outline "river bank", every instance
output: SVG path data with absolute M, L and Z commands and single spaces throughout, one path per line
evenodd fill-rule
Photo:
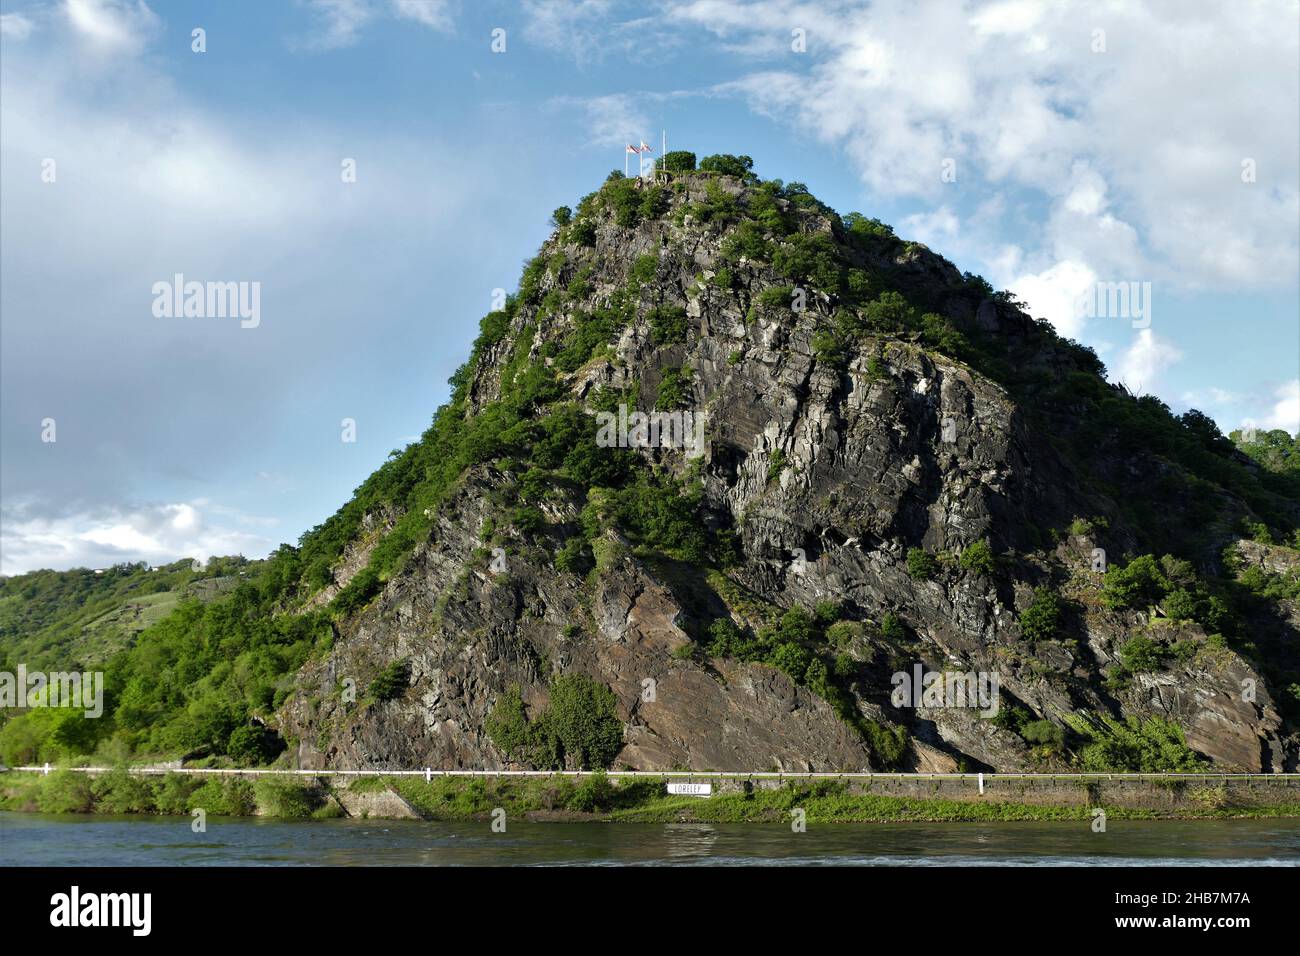
M 798 810 L 807 822 L 843 823 L 1091 820 L 1103 809 L 1108 819 L 1148 820 L 1183 819 L 1300 818 L 1300 780 L 1291 775 L 1239 777 L 1228 775 L 1181 776 L 1065 775 L 1042 777 L 994 775 L 977 780 L 971 775 L 904 776 L 876 775 L 789 779 L 770 774 L 715 778 L 702 774 L 690 779 L 709 782 L 709 797 L 668 794 L 669 777 L 592 774 L 525 776 L 347 776 L 118 770 L 91 772 L 61 769 L 49 773 L 13 771 L 0 775 L 0 810 L 40 813 L 174 815 L 252 816 L 291 819 L 409 819 L 450 821 L 488 818 L 500 808 L 508 819 L 535 821 L 789 823 Z

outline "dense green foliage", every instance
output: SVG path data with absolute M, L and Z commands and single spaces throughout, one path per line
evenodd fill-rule
M 669 151 L 663 155 L 660 161 L 663 169 L 672 172 L 687 172 L 696 169 L 696 157 L 694 153 L 689 151 Z
M 1280 429 L 1253 432 L 1253 440 L 1247 440 L 1247 435 L 1239 430 L 1232 431 L 1228 437 L 1242 451 L 1270 471 L 1282 473 L 1300 474 L 1300 435 L 1293 436 Z
M 500 696 L 484 727 L 494 744 L 509 758 L 536 768 L 596 769 L 609 767 L 623 746 L 623 725 L 617 715 L 617 702 L 611 690 L 581 674 L 567 674 L 552 678 L 549 705 L 530 720 L 525 711 L 519 688 L 514 685 Z
M 736 156 L 728 154 L 719 154 L 704 157 L 699 164 L 699 170 L 707 172 L 711 172 L 734 176 L 744 179 L 752 178 L 753 159 L 748 156 Z
M 685 310 L 679 307 L 656 306 L 647 316 L 654 338 L 655 344 L 661 346 L 687 342 L 688 324 Z
M 1114 564 L 1107 570 L 1101 595 L 1103 605 L 1116 609 L 1145 610 L 1159 607 L 1169 619 L 1190 620 L 1199 623 L 1209 632 L 1236 633 L 1234 615 L 1222 588 L 1215 589 L 1197 575 L 1190 562 L 1167 554 L 1158 560 L 1151 554 L 1136 557 L 1126 565 Z
M 1124 722 L 1102 714 L 1092 719 L 1082 716 L 1076 717 L 1071 723 L 1086 741 L 1079 754 L 1079 769 L 1092 772 L 1194 772 L 1207 769 L 1203 760 L 1187 747 L 1182 732 L 1175 724 L 1157 717 L 1145 721 L 1133 717 Z

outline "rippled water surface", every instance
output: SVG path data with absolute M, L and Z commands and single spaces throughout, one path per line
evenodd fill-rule
M 43 865 L 603 865 L 682 864 L 686 865 L 807 864 L 856 865 L 1133 865 L 1137 864 L 1300 865 L 1300 820 L 1189 821 L 1111 821 L 1105 834 L 1093 833 L 1087 822 L 920 824 L 810 824 L 804 833 L 792 833 L 788 826 L 737 824 L 509 823 L 506 834 L 493 834 L 486 821 L 446 823 L 362 820 L 296 821 L 208 818 L 207 833 L 192 833 L 189 817 L 121 817 L 0 813 L 0 866 Z

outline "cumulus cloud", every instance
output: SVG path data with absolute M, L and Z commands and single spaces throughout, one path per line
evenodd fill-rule
M 1045 318 L 1064 336 L 1079 339 L 1087 320 L 1078 303 L 1087 292 L 1096 288 L 1098 276 L 1086 263 L 1075 260 L 1063 260 L 1040 272 L 1022 274 L 1008 284 L 1008 289 L 1020 300 L 1027 303 L 1035 316 Z
M 872 194 L 942 203 L 944 159 L 954 160 L 961 181 L 1034 193 L 1053 211 L 1040 250 L 1027 256 L 1036 274 L 1072 258 L 1105 278 L 1117 271 L 1152 281 L 1165 278 L 1191 286 L 1270 286 L 1291 280 L 1298 251 L 1296 221 L 1300 211 L 1294 146 L 1298 133 L 1296 2 L 1170 6 L 1008 2 L 955 4 L 940 2 L 816 5 L 773 0 L 740 6 L 709 0 L 672 4 L 670 18 L 710 30 L 728 42 L 807 29 L 807 55 L 779 49 L 788 65 L 753 72 L 718 89 L 742 97 L 753 107 L 845 149 Z M 1257 182 L 1242 181 L 1245 159 L 1253 161 Z
M 183 556 L 205 561 L 213 555 L 262 554 L 275 545 L 263 532 L 275 521 L 215 507 L 205 499 L 127 509 L 113 508 L 54 516 L 31 514 L 22 507 L 7 507 L 0 514 L 3 548 L 0 552 L 0 573 L 12 574 L 38 568 L 99 567 L 123 561 L 172 562 Z
M 1294 379 L 1276 388 L 1273 394 L 1274 404 L 1267 414 L 1258 422 L 1253 423 L 1259 428 L 1268 429 L 1282 429 L 1293 435 L 1300 434 L 1300 379 Z
M 1117 367 L 1112 373 L 1113 380 L 1124 384 L 1129 391 L 1135 394 L 1153 393 L 1161 383 L 1162 374 L 1184 357 L 1183 352 L 1167 340 L 1156 336 L 1151 329 L 1143 329 L 1138 331 L 1132 343 L 1125 351 Z
M 960 218 L 946 206 L 941 206 L 933 211 L 915 214 L 907 217 L 900 222 L 900 233 L 936 249 L 949 249 L 956 243 L 960 232 Z

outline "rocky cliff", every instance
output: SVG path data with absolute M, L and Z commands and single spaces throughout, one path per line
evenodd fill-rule
M 1231 449 L 1202 440 L 1191 422 L 1106 384 L 1095 356 L 1025 315 L 1017 303 L 874 220 L 835 214 L 796 184 L 762 183 L 745 169 L 692 171 L 687 164 L 653 182 L 614 177 L 558 223 L 507 304 L 489 316 L 451 402 L 422 442 L 389 466 L 395 488 L 356 502 L 353 530 L 295 601 L 332 610 L 333 648 L 305 665 L 273 722 L 301 767 L 526 767 L 579 762 L 572 748 L 516 748 L 498 730 L 504 700 L 519 700 L 524 724 L 548 712 L 556 675 L 581 674 L 609 692 L 623 738 L 613 765 L 648 770 L 1066 769 L 1082 766 L 1295 770 L 1298 618 L 1291 548 L 1242 540 L 1251 521 L 1290 533 L 1298 506 Z M 675 440 L 605 447 L 598 424 L 618 423 L 621 412 L 688 412 L 701 427 L 701 445 Z M 897 674 L 923 671 L 967 674 L 995 692 L 975 706 L 946 699 L 896 701 Z M 1274 591 L 1263 598 L 1237 581 L 1244 563 L 1268 564 Z M 431 474 L 454 459 L 456 473 L 425 494 Z

